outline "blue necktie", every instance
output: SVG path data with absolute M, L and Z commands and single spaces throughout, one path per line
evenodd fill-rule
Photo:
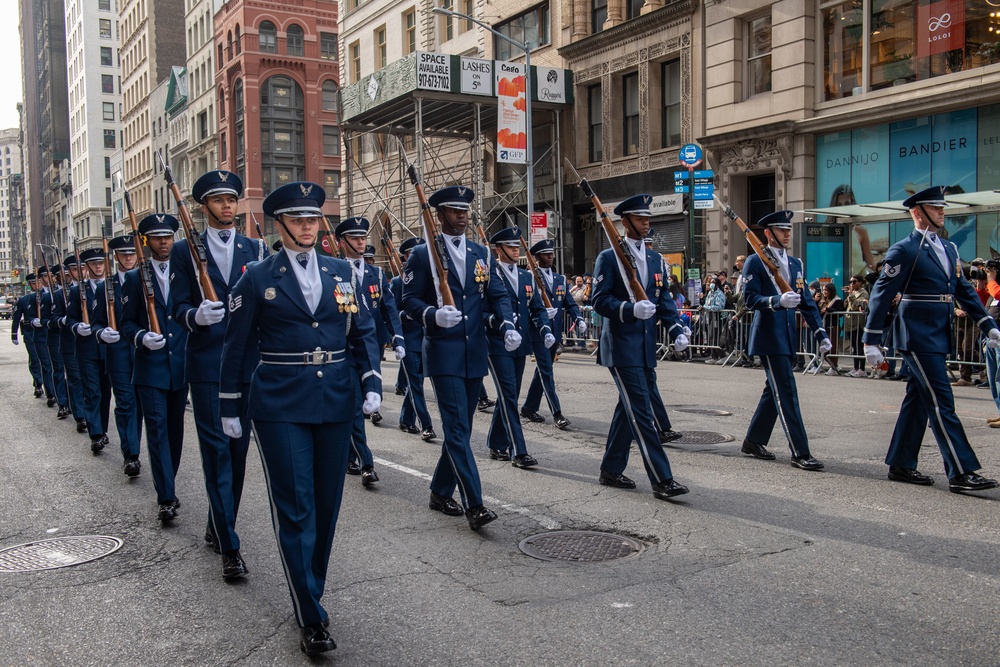
M 218 234 L 221 241 L 225 244 L 227 244 L 229 239 L 232 232 L 229 230 L 221 230 Z
M 453 238 L 453 243 L 456 248 L 459 248 L 461 243 L 461 238 Z
M 303 268 L 307 268 L 308 265 L 309 255 L 308 253 L 303 252 L 296 255 L 296 258 Z

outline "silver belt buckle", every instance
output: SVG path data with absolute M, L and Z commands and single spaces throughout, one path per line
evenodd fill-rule
M 320 350 L 311 352 L 311 365 L 322 365 L 325 360 L 325 352 Z
M 941 295 L 941 301 L 947 303 L 951 303 L 953 300 L 953 296 L 951 295 Z

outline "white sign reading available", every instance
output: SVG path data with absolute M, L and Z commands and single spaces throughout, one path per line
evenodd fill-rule
M 417 89 L 450 92 L 451 79 L 450 60 L 449 55 L 426 52 L 417 52 Z

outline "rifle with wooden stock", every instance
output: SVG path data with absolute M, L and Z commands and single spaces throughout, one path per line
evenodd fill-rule
M 42 265 L 45 269 L 50 281 L 50 294 L 52 291 L 51 283 L 52 277 L 51 269 L 47 261 L 47 258 L 45 254 L 44 248 L 42 244 L 38 244 L 42 259 Z M 39 312 L 39 319 L 41 316 L 41 311 L 40 309 L 41 305 L 40 301 L 41 293 L 39 296 L 38 310 Z M 53 299 L 53 306 L 54 304 L 54 297 Z
M 90 322 L 86 291 L 86 281 L 90 278 L 85 278 L 83 273 L 84 265 L 81 263 L 78 242 L 74 236 L 73 242 L 74 252 L 81 279 L 78 286 L 78 293 L 81 309 L 81 321 L 89 326 Z
M 391 237 L 392 235 L 391 224 L 387 216 L 383 215 L 381 219 L 382 226 L 382 230 L 380 234 L 380 240 L 384 250 L 387 254 L 390 271 L 396 276 L 402 275 L 402 268 L 399 257 L 395 250 Z
M 520 242 L 527 258 L 528 264 L 539 290 L 543 304 L 546 309 L 550 309 L 553 307 L 550 299 L 548 295 L 547 285 L 534 258 L 529 250 L 525 239 L 521 237 Z
M 750 229 L 748 225 L 741 219 L 729 205 L 723 203 L 717 196 L 713 195 L 722 207 L 724 215 L 737 224 L 744 232 L 747 240 L 773 277 L 779 289 L 782 293 L 794 291 L 787 281 L 783 278 L 771 252 Z
M 436 287 L 440 306 L 450 306 L 455 307 L 455 302 L 448 283 L 448 252 L 444 245 L 444 242 L 414 166 L 407 161 L 407 173 L 411 182 L 414 186 L 421 209 L 421 215 L 424 225 L 431 266 L 436 275 Z M 400 149 L 406 161 L 401 139 Z
M 105 289 L 105 294 L 108 322 L 109 329 L 117 330 L 117 325 L 115 309 L 115 300 L 113 274 L 108 242 L 107 238 L 102 234 L 102 242 L 104 255 L 105 275 L 104 283 Z
M 604 208 L 600 200 L 586 179 L 581 177 L 567 158 L 565 162 L 573 177 L 578 180 L 578 184 L 591 201 L 599 217 L 605 233 L 623 271 L 623 275 L 630 289 L 634 302 L 649 300 L 637 276 L 637 270 L 635 259 L 627 247 L 624 239 L 617 229 Z
M 158 334 L 162 334 L 155 306 L 155 295 L 153 285 L 153 274 L 150 260 L 146 255 L 131 201 L 129 192 L 125 189 L 124 198 L 132 232 L 133 241 L 139 261 L 139 271 L 146 304 L 146 310 L 148 319 L 149 331 Z
M 219 301 L 208 270 L 208 261 L 207 250 L 199 235 L 189 211 L 186 203 L 173 179 L 170 167 L 164 163 L 158 151 L 156 155 L 164 172 L 164 178 L 173 197 L 178 207 L 178 215 L 184 228 L 189 250 L 198 272 L 198 279 L 203 299 L 215 302 Z

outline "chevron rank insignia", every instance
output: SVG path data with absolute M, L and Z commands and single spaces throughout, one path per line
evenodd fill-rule
M 883 267 L 883 274 L 888 278 L 894 278 L 900 274 L 901 269 L 901 265 L 898 264 L 894 266 L 891 266 L 886 263 Z
M 229 309 L 230 313 L 235 312 L 242 304 L 242 296 L 235 296 L 231 293 L 229 296 Z
M 401 279 L 404 284 L 409 284 L 412 280 L 414 276 L 413 271 L 409 271 L 411 272 L 406 272 L 402 275 Z

